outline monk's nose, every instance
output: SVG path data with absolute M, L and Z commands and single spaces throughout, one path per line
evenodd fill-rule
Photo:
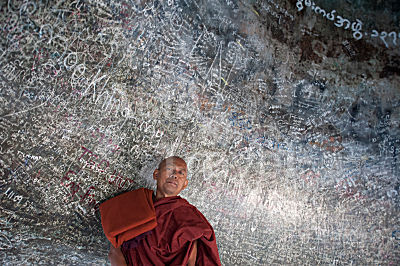
M 173 173 L 172 171 L 171 177 L 176 178 L 177 178 L 176 171 L 177 170 L 173 170 Z

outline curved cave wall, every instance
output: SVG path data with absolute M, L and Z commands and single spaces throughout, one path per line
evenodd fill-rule
M 108 243 L 102 231 L 97 210 L 99 203 L 120 193 L 143 186 L 153 188 L 152 171 L 161 158 L 174 154 L 185 158 L 189 165 L 191 185 L 181 194 L 203 212 L 215 229 L 221 260 L 224 265 L 314 265 L 318 264 L 395 265 L 400 263 L 400 163 L 400 107 L 399 64 L 400 38 L 398 1 L 373 1 L 219 0 L 118 1 L 114 0 L 10 1 L 0 3 L 0 209 L 0 260 L 3 265 L 30 264 L 99 265 L 107 263 Z

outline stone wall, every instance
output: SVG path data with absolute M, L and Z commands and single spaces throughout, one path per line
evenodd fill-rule
M 102 232 L 98 211 L 99 203 L 120 193 L 143 186 L 154 188 L 151 173 L 161 158 L 174 154 L 185 158 L 189 166 L 189 187 L 181 195 L 203 212 L 215 229 L 221 259 L 224 265 L 314 265 L 318 264 L 395 265 L 400 264 L 400 163 L 400 118 L 399 53 L 400 49 L 399 6 L 398 1 L 324 1 L 268 0 L 258 1 L 210 0 L 122 1 L 118 0 L 10 1 L 0 4 L 0 209 L 0 260 L 3 265 L 30 264 L 96 265 L 107 263 L 108 243 Z

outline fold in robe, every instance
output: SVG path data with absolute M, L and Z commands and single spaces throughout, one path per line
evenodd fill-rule
M 141 188 L 136 190 L 124 193 L 108 200 L 101 204 L 100 207 L 101 220 L 104 233 L 114 247 L 118 248 L 126 241 L 136 237 L 155 228 L 157 224 L 156 219 L 155 211 L 152 198 L 153 191 L 145 188 Z
M 185 200 L 178 196 L 161 198 L 154 202 L 157 220 L 157 226 L 148 234 L 138 241 L 134 239 L 132 240 L 139 243 L 130 246 L 131 241 L 125 242 L 121 248 L 128 265 L 186 265 L 192 250 L 194 241 L 197 240 L 197 250 L 196 265 L 221 265 L 218 252 L 215 235 L 212 227 L 203 215 L 192 205 Z

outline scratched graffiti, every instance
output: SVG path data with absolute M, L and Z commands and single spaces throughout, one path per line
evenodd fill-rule
M 101 202 L 125 191 L 144 186 L 154 189 L 153 170 L 161 158 L 174 154 L 185 158 L 189 167 L 189 187 L 181 194 L 200 209 L 215 228 L 222 265 L 315 265 L 319 264 L 396 265 L 400 264 L 400 178 L 400 165 L 399 18 L 400 9 L 396 1 L 338 1 L 278 0 L 256 1 L 214 0 L 123 1 L 109 0 L 24 1 L 8 0 L 0 3 L 0 223 L 0 260 L 4 265 L 37 264 L 96 265 L 106 264 L 109 245 L 101 229 L 98 207 Z

